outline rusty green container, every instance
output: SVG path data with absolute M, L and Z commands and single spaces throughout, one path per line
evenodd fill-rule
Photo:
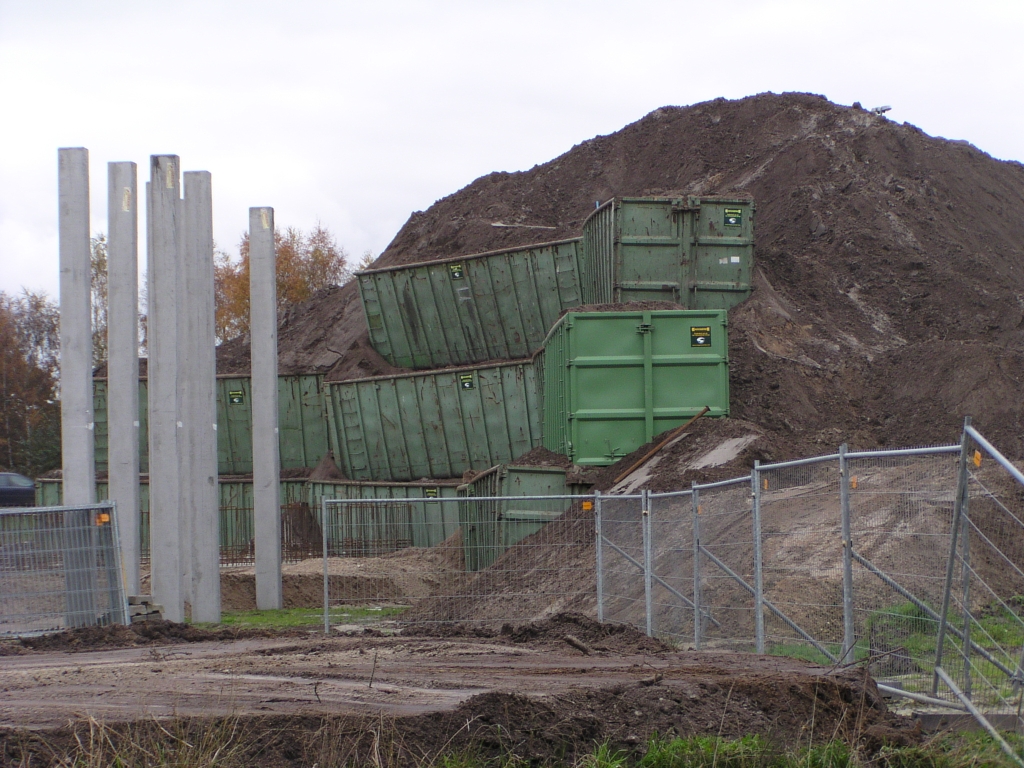
M 320 511 L 322 499 L 406 499 L 393 505 L 372 504 L 347 506 L 344 513 L 332 516 L 333 524 L 328 527 L 329 550 L 338 553 L 345 549 L 345 542 L 356 542 L 368 553 L 373 548 L 365 545 L 375 537 L 381 538 L 379 522 L 383 521 L 385 528 L 399 523 L 408 529 L 408 546 L 430 547 L 439 545 L 457 532 L 459 527 L 458 504 L 454 501 L 459 480 L 400 483 L 368 482 L 338 480 L 334 481 L 309 481 L 310 504 Z
M 567 455 L 576 465 L 607 466 L 652 440 L 655 435 L 681 424 L 708 405 L 710 417 L 729 415 L 729 388 L 727 315 L 724 310 L 661 310 L 657 311 L 616 311 L 566 314 L 552 330 L 536 360 L 543 393 L 544 430 L 543 445 L 550 450 Z
M 691 196 L 687 198 L 620 198 L 609 200 L 592 213 L 584 223 L 579 258 L 582 304 L 623 303 L 637 301 L 671 301 L 689 309 L 729 309 L 748 297 L 751 289 L 754 235 L 753 230 L 754 205 L 751 199 Z
M 321 375 L 279 376 L 279 443 L 281 466 L 283 470 L 315 467 L 327 451 L 328 433 L 326 406 Z M 216 381 L 218 461 L 218 472 L 222 475 L 247 475 L 252 473 L 252 443 L 251 384 L 248 376 L 218 376 Z M 108 442 L 106 380 L 98 378 L 94 380 L 95 448 L 96 472 L 107 472 Z M 144 379 L 139 381 L 140 471 L 148 474 L 148 382 Z
M 490 567 L 506 550 L 542 529 L 548 523 L 559 518 L 573 502 L 569 499 L 477 500 L 473 497 L 518 496 L 561 496 L 585 492 L 581 486 L 567 486 L 565 469 L 553 467 L 498 465 L 480 474 L 469 482 L 458 487 L 460 521 L 466 570 L 477 571 Z
M 539 406 L 535 366 L 530 359 L 487 366 L 463 367 L 329 383 L 332 448 L 339 466 L 350 479 L 401 482 L 430 478 L 458 478 L 467 470 L 482 470 L 513 459 L 541 444 L 541 412 Z
M 373 348 L 394 366 L 421 369 L 478 363 L 499 359 L 515 359 L 530 356 L 538 347 L 561 312 L 580 303 L 579 282 L 577 274 L 577 240 L 567 240 L 391 268 L 360 271 L 356 275 Z

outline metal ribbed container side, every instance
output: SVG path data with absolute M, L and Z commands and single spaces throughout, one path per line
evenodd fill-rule
M 530 360 L 481 367 L 448 369 L 389 377 L 377 377 L 329 384 L 333 430 L 332 447 L 340 467 L 349 478 L 363 480 L 407 481 L 423 478 L 459 478 L 467 469 L 482 470 L 525 453 L 540 444 L 541 425 L 534 366 Z
M 229 562 L 243 562 L 252 557 L 251 548 L 254 535 L 253 510 L 253 487 L 251 478 L 221 478 L 219 482 L 219 540 L 223 559 Z M 308 482 L 303 480 L 281 480 L 281 503 L 286 513 L 308 514 Z M 147 561 L 150 545 L 149 485 L 148 478 L 141 478 L 140 483 L 140 534 L 142 559 Z M 44 479 L 37 482 L 37 506 L 60 506 L 63 497 L 61 480 L 57 479 Z M 106 499 L 108 495 L 108 483 L 101 480 L 96 483 L 97 499 Z
M 328 436 L 325 399 L 322 389 L 322 376 L 317 375 L 279 376 L 279 444 L 282 469 L 315 468 L 327 450 Z M 223 475 L 246 475 L 252 472 L 251 386 L 249 377 L 218 377 L 216 384 L 217 408 L 218 472 Z M 108 443 L 106 381 L 98 378 L 94 383 L 95 440 L 96 472 L 107 472 Z M 140 380 L 140 472 L 148 473 L 148 450 L 147 381 Z
M 684 422 L 707 405 L 711 417 L 729 414 L 729 391 L 727 318 L 725 310 L 662 310 L 655 311 L 568 313 L 549 334 L 544 354 L 544 446 L 567 456 L 577 464 L 605 466 L 634 451 L 660 433 Z
M 582 304 L 601 304 L 615 302 L 613 290 L 615 275 L 615 246 L 616 202 L 613 198 L 596 209 L 584 223 L 582 240 L 580 248 L 580 279 L 582 300 Z
M 581 303 L 577 266 L 577 239 L 438 261 L 356 273 L 371 341 L 376 351 L 395 366 L 418 369 L 471 364 L 490 360 L 525 358 L 535 351 L 561 312 Z
M 460 526 L 456 503 L 442 503 L 436 500 L 456 498 L 456 481 L 445 483 L 389 483 L 342 481 L 311 481 L 309 485 L 310 500 L 319 518 L 321 499 L 423 499 L 423 501 L 397 505 L 402 507 L 398 514 L 402 521 L 408 520 L 411 527 L 410 539 L 412 546 L 425 547 L 436 546 L 455 534 Z M 366 523 L 373 518 L 374 511 L 369 505 L 364 509 L 355 508 L 350 515 L 339 519 L 336 529 L 329 531 L 329 546 L 348 538 L 360 539 L 366 529 Z M 390 505 L 373 505 L 386 517 Z
M 477 500 L 473 497 L 565 495 L 570 492 L 567 487 L 565 469 L 548 467 L 499 465 L 476 477 L 469 483 L 459 486 L 459 520 L 462 528 L 466 567 L 468 571 L 477 571 L 489 567 L 508 549 L 538 531 L 549 522 L 561 516 L 572 502 L 566 499 L 530 499 L 519 502 L 512 499 L 492 500 Z

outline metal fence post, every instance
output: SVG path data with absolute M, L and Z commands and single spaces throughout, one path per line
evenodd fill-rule
M 852 547 L 849 468 L 846 455 L 849 447 L 844 443 L 839 448 L 841 527 L 843 570 L 843 651 L 840 659 L 844 664 L 854 661 L 855 638 L 854 610 L 854 594 L 852 560 Z
M 752 484 L 752 512 L 754 555 L 755 599 L 755 633 L 756 653 L 765 654 L 765 635 L 764 612 L 762 547 L 760 508 L 760 476 L 759 461 L 755 460 L 751 476 Z
M 603 578 L 603 539 L 602 516 L 602 499 L 600 490 L 594 491 L 595 537 L 596 569 L 597 613 L 597 621 L 602 624 L 604 620 L 604 604 L 603 593 L 604 589 Z
M 962 511 L 961 552 L 962 572 L 962 612 L 963 626 L 962 653 L 964 665 L 964 677 L 963 692 L 969 701 L 972 697 L 971 652 L 971 624 L 972 620 L 970 608 L 970 579 L 971 575 L 970 562 L 969 515 L 969 493 L 964 498 Z
M 962 434 L 958 473 L 958 480 L 954 506 L 951 536 L 937 635 L 935 666 L 936 670 L 942 667 L 944 639 L 946 631 L 953 576 L 964 502 L 968 493 L 968 468 L 967 470 L 969 437 L 967 429 L 972 419 L 967 415 L 964 422 L 964 430 Z M 940 677 L 937 671 L 933 675 L 931 695 L 937 696 Z
M 109 501 L 110 507 L 108 524 L 101 526 L 101 535 L 104 561 L 106 568 L 107 590 L 111 624 L 129 624 L 125 583 L 125 574 L 120 555 L 120 540 L 118 526 L 116 501 Z
M 646 631 L 647 636 L 653 636 L 652 569 L 650 523 L 649 493 L 646 489 L 641 492 L 641 521 L 643 552 L 645 607 Z
M 329 579 L 328 556 L 329 551 L 328 546 L 328 505 L 326 496 L 321 498 L 321 518 L 322 540 L 323 572 L 323 619 L 325 635 L 329 635 L 330 631 L 329 606 Z
M 701 570 L 700 563 L 701 559 L 700 542 L 700 519 L 699 490 L 691 483 L 693 554 L 693 591 L 694 613 L 694 644 L 695 650 L 700 650 L 702 641 L 704 619 L 702 606 L 701 585 Z

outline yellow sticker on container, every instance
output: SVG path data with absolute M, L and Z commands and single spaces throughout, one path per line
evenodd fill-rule
M 982 455 L 979 450 L 975 450 L 973 457 L 973 462 L 976 467 L 980 467 L 982 460 Z
M 96 517 L 96 525 L 102 525 L 106 524 L 110 522 L 110 517 L 109 513 L 98 513 Z
M 582 509 L 585 511 L 589 511 L 593 510 L 594 505 L 592 501 L 582 501 Z

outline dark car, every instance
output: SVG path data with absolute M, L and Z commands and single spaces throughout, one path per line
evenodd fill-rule
M 27 507 L 35 505 L 35 481 L 16 473 L 0 473 L 0 507 Z

